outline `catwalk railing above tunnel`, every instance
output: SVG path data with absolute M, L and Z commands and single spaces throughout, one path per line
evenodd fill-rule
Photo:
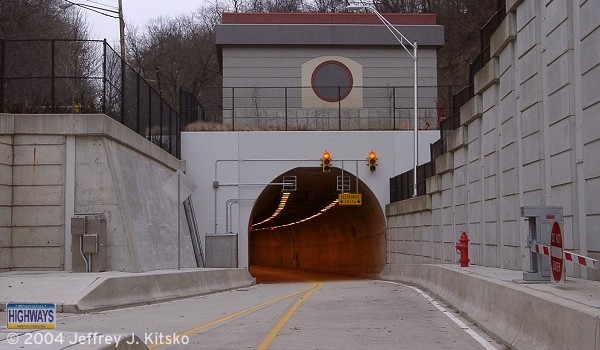
M 222 92 L 222 97 L 215 103 L 202 100 L 201 120 L 205 123 L 198 125 L 190 125 L 187 130 L 212 130 L 206 125 L 211 123 L 221 130 L 233 131 L 254 130 L 286 130 L 301 131 L 306 130 L 327 131 L 376 130 L 414 130 L 414 103 L 412 86 L 395 87 L 391 86 L 381 87 L 372 86 L 366 87 L 354 86 L 350 89 L 357 94 L 344 97 L 342 92 L 349 88 L 337 86 L 327 87 L 335 98 L 328 101 L 316 96 L 313 87 L 295 87 L 291 86 L 269 87 L 262 87 L 233 87 L 201 88 L 199 95 L 215 96 Z M 438 129 L 440 115 L 447 112 L 436 106 L 437 86 L 419 86 L 418 128 L 421 130 Z

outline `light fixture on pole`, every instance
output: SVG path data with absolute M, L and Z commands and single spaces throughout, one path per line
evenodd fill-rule
M 120 50 L 121 58 L 125 61 L 125 34 L 124 36 L 125 25 L 122 7 L 122 0 L 118 0 L 118 9 L 116 10 L 109 9 L 102 7 L 85 4 L 77 3 L 73 2 L 69 0 L 63 0 L 66 2 L 59 5 L 59 8 L 64 10 L 72 6 L 77 6 L 87 10 L 101 14 L 108 17 L 119 19 L 120 39 Z
M 357 5 L 350 5 L 345 8 L 349 11 L 357 11 L 362 10 L 369 11 L 375 14 L 391 33 L 413 60 L 414 62 L 414 121 L 413 119 L 414 127 L 414 148 L 413 181 L 413 197 L 417 197 L 417 177 L 418 155 L 418 78 L 417 74 L 418 70 L 417 45 L 417 41 L 411 42 L 378 11 L 373 6 L 359 4 Z M 406 47 L 405 42 L 412 47 L 412 52 Z

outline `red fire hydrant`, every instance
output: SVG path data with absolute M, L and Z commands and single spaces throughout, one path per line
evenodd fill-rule
M 455 247 L 460 256 L 459 262 L 461 267 L 469 267 L 468 246 L 469 239 L 466 232 L 462 232 L 458 243 L 456 243 Z

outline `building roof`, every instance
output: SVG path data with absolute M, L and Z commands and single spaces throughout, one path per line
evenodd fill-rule
M 380 25 L 381 21 L 373 14 L 353 13 L 223 13 L 222 18 L 222 24 L 364 24 L 371 24 Z M 436 25 L 436 14 L 415 14 L 393 13 L 387 13 L 383 16 L 391 23 L 397 25 Z
M 224 13 L 222 24 L 216 26 L 216 42 L 219 49 L 227 45 L 274 45 L 278 46 L 285 45 L 372 46 L 397 46 L 398 42 L 385 26 L 374 14 L 366 13 L 339 13 L 335 14 L 323 13 Z M 391 23 L 408 39 L 412 42 L 417 41 L 419 46 L 440 46 L 444 44 L 444 32 L 442 26 L 436 24 L 436 14 L 385 14 L 386 19 Z

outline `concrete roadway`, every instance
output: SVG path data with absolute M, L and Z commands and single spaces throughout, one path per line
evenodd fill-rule
M 335 277 L 255 267 L 252 272 L 259 283 L 254 286 L 237 290 L 170 302 L 87 314 L 58 314 L 57 331 L 68 331 L 87 336 L 89 332 L 134 334 L 151 349 L 397 349 L 499 349 L 504 348 L 465 320 L 458 318 L 456 311 L 440 312 L 443 306 L 429 300 L 413 287 L 375 280 L 351 280 Z

